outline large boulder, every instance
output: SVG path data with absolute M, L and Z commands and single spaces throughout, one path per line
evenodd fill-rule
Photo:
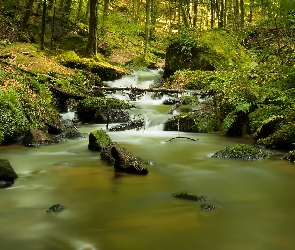
M 100 155 L 101 155 L 101 159 L 105 161 L 110 164 L 114 165 L 114 168 L 117 170 L 129 173 L 144 175 L 148 174 L 148 169 L 143 166 L 141 161 L 125 148 L 119 144 L 115 142 L 110 142 L 107 146 L 103 148 Z
M 107 117 L 106 113 L 109 113 L 109 122 L 118 122 L 119 117 L 123 117 L 120 120 L 126 120 L 127 113 L 122 111 L 119 115 L 119 110 L 125 110 L 131 108 L 130 104 L 127 103 L 121 100 L 115 98 L 95 97 L 91 97 L 93 98 L 89 98 L 82 100 L 80 100 L 77 106 L 77 114 L 80 120 L 83 122 L 97 123 L 106 122 Z M 104 120 L 101 119 L 102 115 L 104 115 Z M 116 116 L 118 116 L 117 120 L 115 120 L 114 120 Z M 116 109 L 116 112 L 112 111 Z M 128 117 L 129 119 L 129 115 L 128 113 Z
M 10 183 L 14 183 L 14 180 L 18 177 L 11 165 L 9 161 L 6 159 L 0 159 L 0 180 L 1 182 Z
M 183 48 L 183 44 L 179 41 L 177 41 L 172 43 L 167 47 L 166 54 L 165 64 L 164 77 L 168 77 L 174 74 L 178 70 L 186 69 L 197 70 L 207 70 L 211 71 L 215 69 L 214 65 L 210 63 L 206 56 L 206 52 L 207 53 L 205 48 L 201 47 L 196 44 L 188 49 L 187 53 L 184 53 Z
M 97 151 L 101 151 L 103 147 L 107 146 L 111 141 L 111 139 L 105 130 L 99 129 L 101 130 L 98 130 L 94 131 L 89 134 L 89 140 L 88 149 L 90 150 Z

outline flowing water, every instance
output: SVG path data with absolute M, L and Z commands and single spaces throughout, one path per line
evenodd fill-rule
M 250 249 L 261 250 L 295 249 L 295 200 L 292 193 L 295 189 L 295 165 L 281 159 L 282 153 L 278 152 L 266 160 L 258 162 L 214 159 L 209 156 L 221 148 L 238 143 L 252 143 L 252 141 L 239 138 L 230 138 L 215 134 L 179 133 L 198 140 L 177 139 L 167 142 L 171 137 L 179 136 L 177 132 L 161 132 L 161 123 L 168 118 L 165 114 L 171 107 L 160 105 L 159 100 L 146 99 L 135 102 L 142 108 L 133 114 L 145 116 L 147 121 L 145 129 L 119 132 L 109 132 L 111 139 L 121 144 L 134 154 L 148 162 L 149 175 L 143 176 L 116 173 L 112 167 L 101 161 L 99 153 L 88 151 L 88 133 L 106 126 L 101 124 L 83 125 L 80 129 L 87 137 L 68 141 L 57 145 L 32 148 L 13 145 L 0 148 L 0 158 L 8 158 L 19 177 L 10 188 L 0 189 L 1 196 L 0 203 L 0 249 L 51 250 L 59 249 L 146 250 L 213 249 L 236 250 Z M 119 84 L 127 84 L 130 79 L 136 83 L 151 85 L 159 73 L 155 71 L 137 71 L 132 75 L 119 80 Z M 171 196 L 179 192 L 187 192 L 205 196 L 206 202 L 197 202 L 178 199 Z M 46 213 L 47 208 L 58 203 L 62 204 L 65 208 L 61 213 Z M 217 209 L 210 211 L 201 211 L 201 204 L 213 204 Z M 66 162 L 73 164 L 62 164 Z

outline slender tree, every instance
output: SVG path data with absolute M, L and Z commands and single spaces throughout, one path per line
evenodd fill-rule
M 108 15 L 109 6 L 109 2 L 111 1 L 108 0 L 104 0 L 104 5 L 102 19 L 101 34 L 101 35 L 105 35 L 106 31 L 106 23 Z
M 42 19 L 42 23 L 41 38 L 41 50 L 44 50 L 45 48 L 45 34 L 46 18 L 46 11 L 47 5 L 46 0 L 43 0 L 43 4 Z
M 26 8 L 22 23 L 22 31 L 25 31 L 27 24 L 29 20 L 30 16 L 32 12 L 33 5 L 35 0 L 28 0 L 26 6 Z
M 90 8 L 89 27 L 89 32 L 87 45 L 86 50 L 87 53 L 91 55 L 96 55 L 97 51 L 97 33 L 98 15 L 98 10 L 97 12 L 98 6 L 98 0 L 90 0 Z
M 244 28 L 245 20 L 245 13 L 244 4 L 244 0 L 240 0 L 240 27 L 243 28 Z
M 150 24 L 151 8 L 151 0 L 146 0 L 146 13 L 145 30 L 145 44 L 144 55 L 144 59 L 148 58 L 147 57 L 148 47 L 150 31 Z

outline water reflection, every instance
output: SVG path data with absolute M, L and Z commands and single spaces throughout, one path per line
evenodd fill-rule
M 292 192 L 295 188 L 295 165 L 280 159 L 280 153 L 262 161 L 254 162 L 246 161 L 211 159 L 210 155 L 224 147 L 239 143 L 252 143 L 251 139 L 229 138 L 215 134 L 181 133 L 145 129 L 140 131 L 109 132 L 111 139 L 117 142 L 145 161 L 154 163 L 147 165 L 150 173 L 146 176 L 139 176 L 116 172 L 113 167 L 101 161 L 99 153 L 88 151 L 88 137 L 67 141 L 57 145 L 32 148 L 17 146 L 0 147 L 0 158 L 8 158 L 19 177 L 11 187 L 0 189 L 0 225 L 0 248 L 16 250 L 21 249 L 76 249 L 131 250 L 169 249 L 238 250 L 259 249 L 264 250 L 295 249 L 294 233 L 295 215 L 294 211 L 295 203 Z M 204 196 L 207 203 L 216 206 L 216 210 L 206 212 L 201 210 L 201 203 L 177 199 L 171 196 L 179 192 L 186 192 Z M 159 114 L 164 114 L 170 108 L 146 103 L 141 106 L 149 116 L 159 117 L 159 122 L 151 123 L 147 127 L 153 127 L 161 123 Z M 83 125 L 80 132 L 88 134 L 93 131 L 105 127 L 104 124 Z M 46 213 L 47 208 L 58 203 L 66 207 L 61 213 L 51 214 Z M 197 141 L 178 139 L 167 142 L 167 139 L 180 135 L 196 139 Z

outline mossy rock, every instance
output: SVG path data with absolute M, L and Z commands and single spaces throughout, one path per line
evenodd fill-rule
M 41 130 L 33 128 L 32 128 L 28 131 L 27 131 L 22 141 L 22 144 L 29 147 L 37 147 L 41 145 L 47 145 L 54 144 L 58 143 L 58 139 L 54 136 L 47 133 Z
M 62 62 L 64 66 L 71 68 L 85 70 L 89 71 L 92 73 L 96 74 L 100 77 L 102 81 L 108 81 L 115 80 L 120 78 L 124 75 L 126 75 L 130 74 L 130 72 L 122 67 L 114 66 L 106 62 L 97 62 L 91 59 L 83 58 L 79 58 L 81 59 L 73 59 L 65 60 Z
M 295 135 L 295 126 L 294 124 L 290 122 L 291 123 L 281 124 L 281 125 L 278 130 L 277 130 L 272 134 L 268 137 L 257 140 L 257 143 L 266 147 L 277 149 L 287 150 L 291 150 L 294 149 Z
M 70 139 L 84 138 L 85 136 L 75 128 L 71 127 L 67 128 L 63 131 L 62 136 L 63 138 Z
M 291 150 L 293 151 L 290 151 L 283 156 L 282 159 L 287 160 L 291 162 L 295 162 L 295 150 Z
M 261 160 L 267 157 L 267 156 L 271 153 L 261 148 L 249 145 L 243 144 L 236 144 L 236 145 L 229 147 L 225 147 L 225 149 L 220 150 L 215 153 L 211 156 L 212 158 L 229 159 L 250 160 L 250 161 L 257 160 Z
M 98 130 L 94 131 L 89 134 L 89 140 L 88 149 L 91 150 L 96 151 L 100 151 L 112 141 L 111 139 L 105 130 L 99 129 L 101 130 Z
M 106 113 L 108 110 L 117 109 L 115 110 L 129 109 L 130 105 L 127 103 L 121 100 L 114 98 L 94 97 L 93 98 L 89 98 L 82 100 L 80 100 L 77 106 L 77 114 L 79 118 L 82 122 L 95 122 L 95 115 L 102 110 L 106 110 Z
M 115 142 L 112 142 L 102 149 L 100 155 L 101 155 L 101 159 L 105 161 L 110 164 L 112 164 L 117 171 L 121 171 L 134 174 L 145 175 L 148 173 L 148 169 L 144 167 L 141 161 L 138 157 L 136 157 L 129 151 L 126 148 Z
M 10 163 L 7 159 L 0 159 L 0 181 L 11 183 L 13 183 L 16 178 L 18 178 L 18 176 L 15 172 Z

